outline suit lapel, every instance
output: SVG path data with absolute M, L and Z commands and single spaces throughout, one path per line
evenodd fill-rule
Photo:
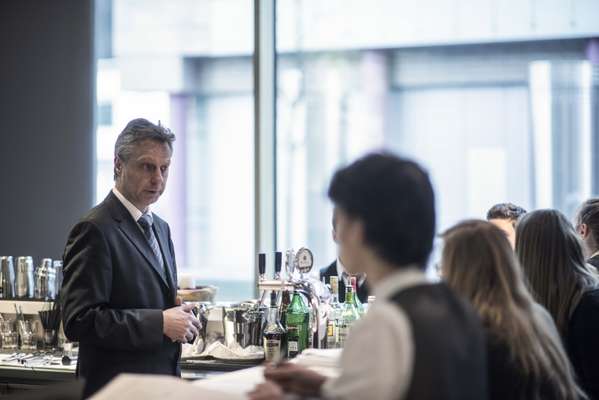
M 167 281 L 163 270 L 155 256 L 148 242 L 144 236 L 141 230 L 128 211 L 115 196 L 112 191 L 106 199 L 111 207 L 114 219 L 119 223 L 118 227 L 142 255 L 157 275 L 166 288 L 170 290 L 170 286 Z

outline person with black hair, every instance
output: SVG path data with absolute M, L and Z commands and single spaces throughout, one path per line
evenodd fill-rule
M 328 193 L 338 212 L 337 230 L 340 252 L 349 273 L 366 272 L 377 299 L 364 317 L 353 326 L 342 352 L 339 377 L 331 379 L 293 363 L 266 367 L 265 372 L 266 383 L 257 386 L 250 394 L 250 399 L 280 399 L 284 392 L 330 399 L 377 399 L 381 400 L 412 399 L 487 399 L 487 387 L 484 333 L 479 319 L 472 307 L 458 297 L 443 283 L 428 283 L 423 270 L 431 251 L 435 229 L 434 194 L 428 175 L 415 163 L 387 153 L 374 153 L 366 156 L 335 173 Z
M 486 219 L 505 233 L 513 249 L 515 246 L 515 238 L 516 224 L 521 217 L 526 213 L 526 209 L 511 203 L 499 203 L 490 208 L 487 214 Z
M 345 300 L 345 292 L 346 286 L 350 284 L 350 273 L 349 275 L 339 254 L 336 260 L 332 262 L 329 266 L 325 267 L 320 270 L 320 280 L 324 278 L 326 284 L 330 284 L 330 278 L 335 275 L 339 278 L 338 282 L 339 282 L 338 300 L 343 303 Z M 361 303 L 366 303 L 368 300 L 368 287 L 366 274 L 362 273 L 355 274 L 356 279 L 357 291 L 356 293 Z M 332 236 L 335 243 L 338 243 L 337 234 L 337 211 L 336 207 L 333 211 L 332 224 Z
M 599 198 L 592 198 L 583 203 L 577 215 L 576 229 L 582 240 L 584 253 L 587 263 L 591 264 L 594 268 L 599 268 Z

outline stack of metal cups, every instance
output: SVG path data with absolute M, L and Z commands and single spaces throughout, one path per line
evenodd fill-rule
M 53 265 L 55 273 L 55 281 L 54 298 L 58 298 L 60 290 L 62 285 L 63 277 L 63 265 L 62 261 L 58 260 L 54 260 Z
M 55 272 L 54 268 L 52 264 L 52 259 L 45 258 L 40 265 L 35 271 L 35 275 L 34 296 L 36 299 L 43 300 L 52 299 L 54 298 L 55 282 Z
M 21 298 L 33 298 L 34 294 L 34 270 L 33 261 L 32 257 L 28 256 L 17 257 L 16 280 L 16 297 Z
M 2 256 L 0 259 L 0 298 L 15 298 L 15 277 L 13 261 L 13 256 Z

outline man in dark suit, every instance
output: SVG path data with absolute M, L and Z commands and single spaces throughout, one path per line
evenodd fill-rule
M 120 134 L 115 145 L 114 174 L 115 186 L 102 203 L 94 208 L 76 224 L 70 233 L 64 253 L 64 279 L 61 294 L 64 330 L 68 340 L 80 342 L 77 372 L 85 381 L 84 397 L 88 397 L 117 375 L 122 372 L 180 375 L 178 364 L 182 344 L 190 341 L 198 333 L 199 321 L 192 316 L 190 304 L 181 306 L 176 297 L 177 281 L 175 257 L 168 224 L 148 209 L 158 199 L 166 187 L 174 137 L 170 130 L 143 119 L 137 119 L 130 122 Z
M 350 283 L 350 276 L 346 271 L 343 262 L 339 255 L 336 260 L 331 263 L 328 267 L 325 267 L 320 270 L 320 281 L 324 276 L 326 284 L 330 284 L 330 276 L 337 276 L 339 284 L 339 302 L 345 302 L 345 295 L 346 285 Z M 368 300 L 368 287 L 366 281 L 366 274 L 360 274 L 356 276 L 357 284 L 357 294 L 359 299 L 362 303 L 366 303 Z M 337 210 L 333 209 L 332 226 L 332 236 L 335 243 L 338 243 L 336 230 L 337 220 Z

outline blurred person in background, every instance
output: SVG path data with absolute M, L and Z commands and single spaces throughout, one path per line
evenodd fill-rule
M 484 334 L 479 318 L 469 304 L 456 296 L 444 283 L 431 283 L 426 280 L 424 269 L 432 247 L 435 225 L 434 195 L 428 174 L 417 164 L 387 153 L 369 155 L 336 172 L 327 193 L 337 209 L 337 235 L 340 254 L 349 273 L 365 272 L 377 298 L 365 316 L 353 325 L 341 356 L 339 377 L 329 378 L 294 363 L 265 368 L 266 383 L 257 386 L 250 394 L 251 399 L 280 399 L 285 391 L 308 397 L 320 397 L 328 399 L 372 399 L 383 400 L 414 399 L 483 400 L 487 398 L 486 370 Z
M 490 208 L 485 219 L 495 225 L 503 231 L 512 247 L 513 249 L 515 246 L 515 234 L 516 224 L 521 217 L 526 214 L 526 210 L 518 206 L 511 203 L 499 203 Z
M 470 301 L 479 314 L 486 331 L 489 393 L 492 400 L 518 399 L 559 400 L 586 398 L 576 384 L 573 369 L 564 349 L 553 319 L 543 307 L 535 303 L 524 282 L 519 263 L 503 231 L 489 222 L 480 220 L 470 220 L 458 224 L 444 233 L 444 245 L 441 265 L 443 280 L 459 295 Z
M 576 229 L 582 240 L 584 253 L 587 263 L 591 264 L 595 269 L 599 268 L 599 198 L 595 198 L 587 200 L 583 203 L 577 215 L 576 222 Z
M 529 213 L 522 217 L 517 226 L 516 239 L 516 252 L 532 292 L 538 302 L 546 308 L 553 317 L 582 387 L 591 399 L 599 399 L 599 279 L 585 260 L 581 242 L 573 226 L 563 214 L 556 210 L 538 210 Z
M 339 278 L 339 287 L 338 300 L 343 303 L 345 300 L 345 292 L 346 286 L 350 284 L 350 276 L 348 273 L 340 256 L 338 255 L 336 260 L 332 262 L 329 266 L 321 269 L 320 272 L 320 280 L 324 278 L 326 284 L 330 284 L 330 276 L 336 276 Z M 357 294 L 360 302 L 365 303 L 368 301 L 368 288 L 366 280 L 366 274 L 362 273 L 356 274 Z M 338 244 L 337 233 L 337 216 L 338 212 L 336 208 L 333 209 L 332 226 L 332 237 L 335 243 Z

